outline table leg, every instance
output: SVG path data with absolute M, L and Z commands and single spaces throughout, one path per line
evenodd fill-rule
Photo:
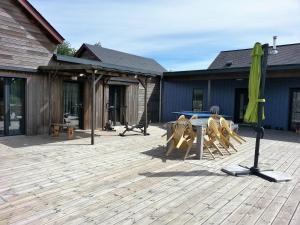
M 171 137 L 172 133 L 172 123 L 167 123 L 167 139 L 165 140 L 167 140 Z M 167 149 L 169 149 L 170 142 L 168 142 L 167 145 Z
M 203 127 L 201 126 L 197 126 L 197 136 L 196 151 L 196 158 L 200 160 L 202 160 L 203 154 Z

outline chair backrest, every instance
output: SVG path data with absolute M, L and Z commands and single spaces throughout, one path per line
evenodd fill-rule
M 192 125 L 189 119 L 188 119 L 183 115 L 182 114 L 174 124 L 173 129 L 174 136 L 173 139 L 176 139 L 174 140 L 179 141 L 182 136 L 183 135 L 191 131 L 192 129 Z
M 190 119 L 190 120 L 197 119 L 199 118 L 195 115 L 193 115 Z
M 220 110 L 220 107 L 215 105 L 210 107 L 210 112 L 214 114 L 219 114 Z
M 220 137 L 220 134 L 217 123 L 214 118 L 210 117 L 208 120 L 208 126 L 209 130 L 213 132 L 214 134 L 215 135 L 219 137 Z
M 225 118 L 221 117 L 219 121 L 220 122 L 220 126 L 225 129 L 228 133 L 232 134 L 232 130 L 230 128 L 228 124 L 228 122 Z

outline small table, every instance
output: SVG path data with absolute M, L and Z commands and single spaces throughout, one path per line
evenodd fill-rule
M 197 159 L 201 160 L 203 157 L 203 144 L 204 128 L 207 128 L 208 118 L 203 118 L 201 119 L 195 119 L 191 120 L 191 123 L 193 127 L 196 132 L 197 136 L 196 149 L 196 159 Z M 171 137 L 172 133 L 172 124 L 176 123 L 174 122 L 176 121 L 172 121 L 167 123 L 167 140 Z

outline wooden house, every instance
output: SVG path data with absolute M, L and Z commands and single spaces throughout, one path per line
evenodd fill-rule
M 48 133 L 51 123 L 73 122 L 80 129 L 101 128 L 109 119 L 121 123 L 137 123 L 144 119 L 156 122 L 159 118 L 160 80 L 163 68 L 153 60 L 102 48 L 107 52 L 113 53 L 107 58 L 98 55 L 93 52 L 93 46 L 85 45 L 78 51 L 75 57 L 60 56 L 55 54 L 57 46 L 65 40 L 27 0 L 5 0 L 0 2 L 0 136 L 16 135 L 20 134 L 33 135 Z M 124 59 L 114 60 L 116 56 Z M 136 63 L 134 59 L 138 59 L 140 63 Z M 149 69 L 145 64 L 153 67 Z

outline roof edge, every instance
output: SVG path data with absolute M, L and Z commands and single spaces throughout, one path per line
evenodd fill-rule
M 0 65 L 0 70 L 6 71 L 21 72 L 36 73 L 39 71 L 36 69 L 28 68 L 20 67 L 8 66 L 4 66 Z
M 205 75 L 214 74 L 220 74 L 225 73 L 223 74 L 232 73 L 237 73 L 248 72 L 250 71 L 250 67 L 236 67 L 234 68 L 214 69 L 195 70 L 183 71 L 168 72 L 164 72 L 163 75 L 165 77 L 193 76 Z M 272 65 L 267 67 L 267 70 L 269 71 L 273 71 L 292 70 L 300 70 L 300 64 L 288 64 L 286 65 Z
M 17 0 L 17 1 L 22 7 L 24 9 L 43 27 L 58 44 L 61 44 L 65 40 L 62 36 L 47 20 L 36 10 L 34 6 L 30 4 L 27 0 Z
M 231 52 L 240 51 L 251 50 L 254 48 L 243 48 L 241 49 L 227 50 L 220 51 L 220 53 L 223 52 Z M 300 43 L 292 43 L 290 44 L 276 45 L 276 47 L 282 47 L 296 45 L 300 45 Z M 273 46 L 271 45 L 269 45 L 269 48 L 273 48 Z

